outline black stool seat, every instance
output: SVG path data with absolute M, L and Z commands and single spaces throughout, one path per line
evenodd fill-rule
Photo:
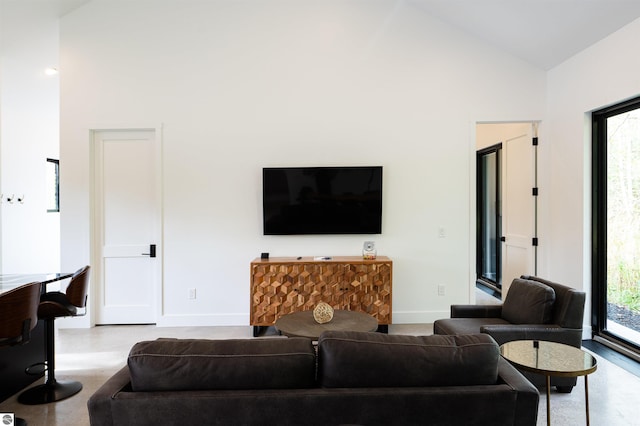
M 75 381 L 60 381 L 55 378 L 55 317 L 81 316 L 86 314 L 86 306 L 89 272 L 90 266 L 85 266 L 74 273 L 65 292 L 48 292 L 41 296 L 38 308 L 38 318 L 45 320 L 46 332 L 46 359 L 47 379 L 45 383 L 28 389 L 18 396 L 18 401 L 23 404 L 34 405 L 59 401 L 74 395 L 82 390 L 82 383 Z

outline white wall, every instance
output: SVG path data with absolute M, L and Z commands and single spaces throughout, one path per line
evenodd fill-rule
M 44 72 L 46 67 L 58 65 L 58 25 L 57 14 L 52 4 L 40 2 L 3 2 L 0 6 L 0 130 L 0 192 L 4 194 L 1 206 L 1 228 L 0 271 L 4 273 L 58 272 L 60 265 L 60 213 L 47 213 L 45 176 L 46 158 L 59 158 L 59 82 L 57 76 L 47 76 Z M 5 200 L 13 195 L 17 198 L 24 195 L 24 203 L 9 203 Z
M 549 208 L 544 211 L 543 241 L 547 241 L 544 262 L 544 275 L 590 293 L 591 286 L 590 267 L 590 236 L 591 216 L 590 212 L 591 170 L 591 111 L 640 95 L 640 57 L 637 53 L 637 42 L 640 38 L 640 19 L 630 24 L 550 71 L 548 75 L 548 115 L 550 119 L 544 129 L 547 144 L 541 143 L 541 178 L 546 181 L 544 186 L 549 188 Z M 590 300 L 587 296 L 586 321 L 589 322 Z
M 363 240 L 375 239 L 379 254 L 394 260 L 393 319 L 395 323 L 429 322 L 449 315 L 449 304 L 470 301 L 474 272 L 474 230 L 469 229 L 474 212 L 475 122 L 537 120 L 544 115 L 546 74 L 443 25 L 402 0 L 301 2 L 291 0 L 257 1 L 152 1 L 118 2 L 94 0 L 61 20 L 61 161 L 66 165 L 62 177 L 62 269 L 72 269 L 90 261 L 90 129 L 97 126 L 140 126 L 163 124 L 164 288 L 161 325 L 249 324 L 249 262 L 265 250 L 275 256 L 324 255 L 360 255 Z M 261 226 L 261 167 L 290 165 L 384 165 L 383 234 L 374 236 L 263 236 Z M 197 287 L 198 300 L 187 301 L 187 288 Z M 446 296 L 437 296 L 437 284 L 446 284 Z M 446 238 L 438 238 L 439 227 L 445 228 Z

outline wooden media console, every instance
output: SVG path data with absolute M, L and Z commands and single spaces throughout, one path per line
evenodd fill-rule
M 274 325 L 276 320 L 286 314 L 313 309 L 320 302 L 326 302 L 335 309 L 340 309 L 364 312 L 377 319 L 381 330 L 385 332 L 392 320 L 392 262 L 388 257 L 380 256 L 373 260 L 365 260 L 361 257 L 353 256 L 341 256 L 321 259 L 310 257 L 295 258 L 283 257 L 264 259 L 258 258 L 251 262 L 251 284 L 250 325 L 254 327 L 254 335 L 258 335 L 260 328 Z

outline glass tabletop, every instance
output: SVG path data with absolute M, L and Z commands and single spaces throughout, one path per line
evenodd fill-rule
M 590 374 L 597 369 L 597 360 L 590 354 L 578 348 L 560 343 L 537 340 L 522 340 L 505 343 L 500 347 L 501 355 L 513 364 L 524 370 L 556 376 L 572 377 Z
M 39 282 L 44 285 L 66 279 L 71 277 L 74 273 L 34 273 L 32 274 L 0 274 L 0 293 L 16 288 L 22 285 L 34 282 Z

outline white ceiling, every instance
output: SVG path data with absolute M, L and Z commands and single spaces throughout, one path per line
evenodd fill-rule
M 54 0 L 57 6 L 58 16 L 62 16 L 83 5 L 89 2 L 91 0 Z
M 542 69 L 548 70 L 554 67 L 629 23 L 640 17 L 640 0 L 405 0 L 437 19 L 456 27 L 473 36 L 483 40 Z
M 535 66 L 547 70 L 552 68 L 636 19 L 640 17 L 640 0 L 394 0 L 400 3 L 404 2 L 419 8 L 430 15 L 496 47 L 520 58 Z M 91 0 L 54 0 L 58 5 L 60 17 Z

